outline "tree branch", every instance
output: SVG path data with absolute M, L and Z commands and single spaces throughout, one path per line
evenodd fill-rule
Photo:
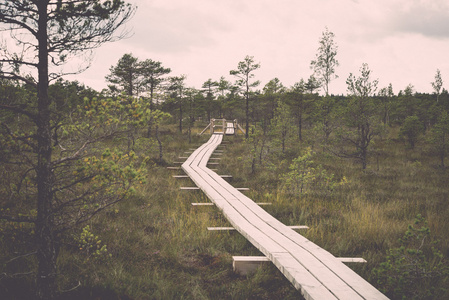
M 15 217 L 15 216 L 0 215 L 0 220 L 4 220 L 13 222 L 22 223 L 35 223 L 36 221 L 36 219 L 32 217 L 26 216 Z
M 25 83 L 37 88 L 37 83 L 32 80 L 14 73 L 8 72 L 0 72 L 0 77 L 1 79 L 14 80 L 19 80 L 25 82 Z
M 3 104 L 0 104 L 0 109 L 8 110 L 10 111 L 24 115 L 36 122 L 37 120 L 37 115 L 27 111 L 21 108 L 16 106 L 12 106 Z
M 36 251 L 22 255 L 16 257 L 11 259 L 4 263 L 7 264 L 8 264 L 12 262 L 13 261 L 17 260 L 17 259 L 33 255 L 37 254 L 37 251 Z

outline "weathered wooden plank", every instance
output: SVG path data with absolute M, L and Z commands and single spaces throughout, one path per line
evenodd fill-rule
M 207 230 L 212 231 L 231 231 L 236 229 L 233 227 L 207 227 Z M 287 226 L 288 228 L 295 229 L 309 229 L 309 227 L 307 226 Z M 347 262 L 353 262 L 348 260 L 350 260 L 350 258 L 349 257 Z
M 269 262 L 271 261 L 267 258 L 263 256 L 254 256 L 250 257 L 246 256 L 233 256 L 233 268 L 234 272 L 242 276 L 247 275 L 253 272 L 263 263 Z
M 361 258 L 355 258 L 341 257 L 337 257 L 337 261 L 338 260 L 345 263 L 367 263 L 367 261 L 365 259 Z
M 193 207 L 194 206 L 214 206 L 215 204 L 211 202 L 207 202 L 209 203 L 191 203 Z M 298 226 L 292 226 L 291 225 L 292 229 L 308 229 L 308 227 L 306 226 L 299 226 L 299 227 L 303 227 L 305 228 L 292 228 L 294 227 L 298 227 Z M 257 203 L 255 204 L 262 205 L 272 205 L 272 203 Z
M 339 299 L 331 291 L 316 278 L 310 274 L 309 270 L 305 268 L 289 253 L 274 253 L 273 256 L 272 261 L 278 268 L 297 289 L 300 289 L 302 294 L 306 300 Z M 340 298 L 343 299 L 350 299 L 348 298 Z

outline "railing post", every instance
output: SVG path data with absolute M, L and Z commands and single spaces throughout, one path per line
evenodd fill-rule
M 213 134 L 214 133 L 215 121 L 214 123 L 215 119 L 211 119 L 210 123 L 211 125 L 210 129 L 210 133 Z

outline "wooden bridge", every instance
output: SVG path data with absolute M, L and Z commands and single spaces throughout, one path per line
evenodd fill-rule
M 244 134 L 245 132 L 243 129 L 239 124 L 236 119 L 231 121 L 224 119 L 211 119 L 209 124 L 206 127 L 199 135 L 201 135 L 208 129 L 210 129 L 210 133 L 212 134 L 216 133 L 215 128 L 219 127 L 223 128 L 222 129 L 221 133 L 228 135 L 235 135 L 237 132 L 237 130 L 241 130 Z
M 302 294 L 307 299 L 322 299 L 326 300 L 337 299 L 389 299 L 343 263 L 341 259 L 337 258 L 327 251 L 318 246 L 273 217 L 249 198 L 232 186 L 219 175 L 207 167 L 209 159 L 212 154 L 221 143 L 224 136 L 223 132 L 213 134 L 208 141 L 193 152 L 181 166 L 184 171 L 221 211 L 231 224 L 238 231 L 266 256 L 265 260 L 271 261 Z

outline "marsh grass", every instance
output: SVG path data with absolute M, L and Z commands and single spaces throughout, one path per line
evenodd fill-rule
M 183 172 L 166 170 L 166 166 L 172 165 L 191 148 L 199 146 L 209 138 L 208 134 L 196 136 L 207 124 L 192 128 L 191 144 L 186 134 L 180 135 L 174 126 L 166 128 L 162 136 L 164 147 L 164 161 L 161 165 L 156 159 L 148 167 L 147 183 L 138 190 L 137 194 L 88 222 L 91 229 L 107 247 L 107 256 L 88 261 L 73 239 L 68 238 L 59 256 L 60 287 L 67 290 L 79 285 L 77 289 L 63 294 L 64 299 L 189 299 L 297 299 L 302 297 L 272 264 L 267 264 L 249 276 L 238 276 L 232 272 L 232 255 L 260 255 L 259 251 L 237 232 L 207 232 L 207 226 L 230 226 L 227 221 L 215 206 L 193 207 L 191 202 L 210 202 L 201 191 L 181 191 L 178 187 L 194 185 L 189 179 L 176 179 L 171 176 Z M 275 153 L 258 163 L 255 174 L 251 173 L 248 148 L 242 135 L 224 137 L 227 142 L 217 173 L 233 175 L 229 182 L 236 187 L 249 187 L 248 196 L 256 202 L 271 202 L 272 206 L 263 206 L 266 210 L 286 225 L 308 225 L 311 229 L 299 232 L 336 256 L 364 257 L 369 263 L 349 266 L 375 285 L 377 283 L 372 270 L 385 260 L 388 250 L 399 246 L 398 240 L 418 213 L 428 220 L 432 240 L 440 240 L 439 249 L 448 260 L 449 254 L 449 207 L 448 170 L 437 168 L 438 162 L 424 145 L 417 144 L 414 150 L 406 149 L 401 141 L 396 141 L 393 133 L 375 144 L 378 155 L 371 155 L 367 171 L 362 171 L 359 164 L 332 155 L 315 146 L 314 161 L 338 178 L 347 177 L 348 183 L 335 190 L 331 197 L 321 198 L 319 194 L 293 195 L 285 192 L 281 178 L 288 170 L 289 163 L 311 144 L 290 142 L 285 154 Z M 142 141 L 136 151 L 140 155 L 158 155 L 148 142 Z M 72 232 L 73 237 L 80 235 L 81 227 Z M 305 130 L 305 140 L 312 140 Z

